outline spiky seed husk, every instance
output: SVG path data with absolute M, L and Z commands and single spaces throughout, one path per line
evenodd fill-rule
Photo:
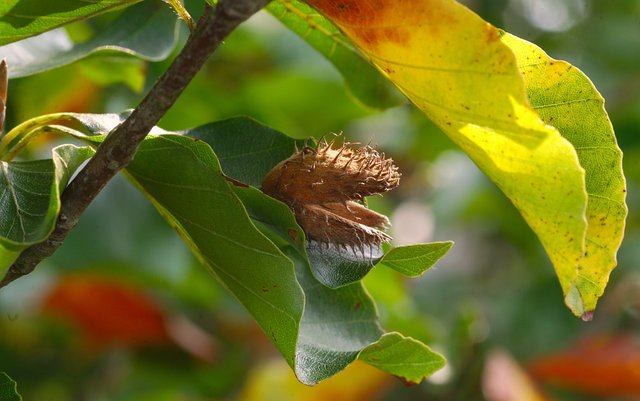
M 369 195 L 384 193 L 399 185 L 400 174 L 392 159 L 386 158 L 370 146 L 357 147 L 348 142 L 334 149 L 332 144 L 322 139 L 317 148 L 305 147 L 277 165 L 268 173 L 263 182 L 263 191 L 289 205 L 294 212 L 296 219 L 310 240 L 362 249 L 364 246 L 377 245 L 389 241 L 390 237 L 381 230 L 390 225 L 387 217 L 371 210 L 359 202 Z
M 392 159 L 386 159 L 370 146 L 355 148 L 347 142 L 337 149 L 333 149 L 330 144 L 322 140 L 316 149 L 305 147 L 275 167 L 265 178 L 262 186 L 265 193 L 272 194 L 284 201 L 289 200 L 293 203 L 298 203 L 339 202 L 350 200 L 361 200 L 367 196 L 388 191 L 396 187 L 399 183 L 400 175 Z

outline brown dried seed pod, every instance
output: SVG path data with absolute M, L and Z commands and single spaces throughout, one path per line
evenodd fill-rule
M 305 232 L 308 238 L 319 242 L 346 245 L 350 247 L 360 249 L 365 245 L 379 245 L 390 240 L 390 236 L 376 228 L 340 215 L 322 205 L 310 204 L 305 205 L 300 208 L 294 208 L 296 219 Z M 371 215 L 388 221 L 386 217 L 368 209 L 363 207 Z
M 325 140 L 321 140 L 317 148 L 305 147 L 277 165 L 268 173 L 263 182 L 263 191 L 289 205 L 294 212 L 296 219 L 310 240 L 362 249 L 366 245 L 377 245 L 390 240 L 389 236 L 380 230 L 386 228 L 389 224 L 387 217 L 370 210 L 356 201 L 361 201 L 364 197 L 389 191 L 399 185 L 400 175 L 392 160 L 386 158 L 370 146 L 355 148 L 353 144 L 347 142 L 335 149 Z

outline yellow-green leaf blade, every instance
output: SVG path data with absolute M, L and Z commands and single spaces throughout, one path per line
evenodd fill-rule
M 383 265 L 395 270 L 408 277 L 418 277 L 431 267 L 450 250 L 453 245 L 452 241 L 438 242 L 397 247 L 392 249 L 384 255 L 378 264 Z
M 622 153 L 617 144 L 613 129 L 604 108 L 604 100 L 587 76 L 578 69 L 566 62 L 552 59 L 542 49 L 513 35 L 505 34 L 502 39 L 514 52 L 523 75 L 529 101 L 544 121 L 558 129 L 575 147 L 581 165 L 586 171 L 586 186 L 588 201 L 586 217 L 588 225 L 584 253 L 578 266 L 575 278 L 569 285 L 566 302 L 574 310 L 582 309 L 586 312 L 594 310 L 598 298 L 604 291 L 610 272 L 616 265 L 616 253 L 622 240 L 627 209 L 625 202 L 626 188 L 622 168 Z
M 554 127 L 546 124 L 529 105 L 522 78 L 514 54 L 501 40 L 501 32 L 453 0 L 425 0 L 377 4 L 363 0 L 335 2 L 327 0 L 310 0 L 311 4 L 333 21 L 377 67 L 455 142 L 459 145 L 511 200 L 540 239 L 552 260 L 566 295 L 577 273 L 578 264 L 584 252 L 587 200 L 584 169 L 580 165 L 575 149 Z M 575 314 L 581 315 L 586 311 L 570 306 Z
M 433 351 L 429 347 L 414 339 L 395 332 L 385 334 L 376 342 L 363 349 L 358 356 L 358 359 L 389 373 L 399 377 L 409 383 L 419 383 L 444 366 L 446 361 L 443 356 Z

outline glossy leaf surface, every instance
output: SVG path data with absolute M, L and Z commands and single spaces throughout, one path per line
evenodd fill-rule
M 0 224 L 0 241 L 3 253 L 0 257 L 0 276 L 2 276 L 21 250 L 32 244 L 45 240 L 53 229 L 60 206 L 60 195 L 69 179 L 81 163 L 93 154 L 92 148 L 81 148 L 71 145 L 61 145 L 52 151 L 53 159 L 30 161 L 0 161 Z
M 141 0 L 99 0 L 90 2 L 78 0 L 62 0 L 50 1 L 28 0 L 9 0 L 0 3 L 0 45 L 6 44 L 45 32 L 68 23 L 134 4 Z
M 73 43 L 64 29 L 52 30 L 31 38 L 0 47 L 0 58 L 7 58 L 10 78 L 17 78 L 38 73 L 68 64 L 78 60 L 98 53 L 109 54 L 119 53 L 153 61 L 165 59 L 173 49 L 176 42 L 176 18 L 171 9 L 160 2 L 143 2 L 126 10 L 104 30 L 99 32 L 87 41 L 80 43 Z

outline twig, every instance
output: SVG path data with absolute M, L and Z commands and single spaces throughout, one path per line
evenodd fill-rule
M 62 204 L 54 230 L 48 239 L 25 250 L 10 268 L 0 284 L 1 288 L 20 277 L 33 271 L 40 262 L 51 255 L 60 247 L 70 230 L 76 225 L 84 211 L 111 178 L 131 161 L 140 144 L 151 129 L 170 108 L 207 59 L 236 27 L 266 5 L 271 0 L 220 0 L 214 11 L 208 4 L 204 13 L 183 49 L 166 72 L 160 78 L 151 90 L 129 117 L 113 130 L 99 147 L 94 156 L 65 190 L 61 198 Z

